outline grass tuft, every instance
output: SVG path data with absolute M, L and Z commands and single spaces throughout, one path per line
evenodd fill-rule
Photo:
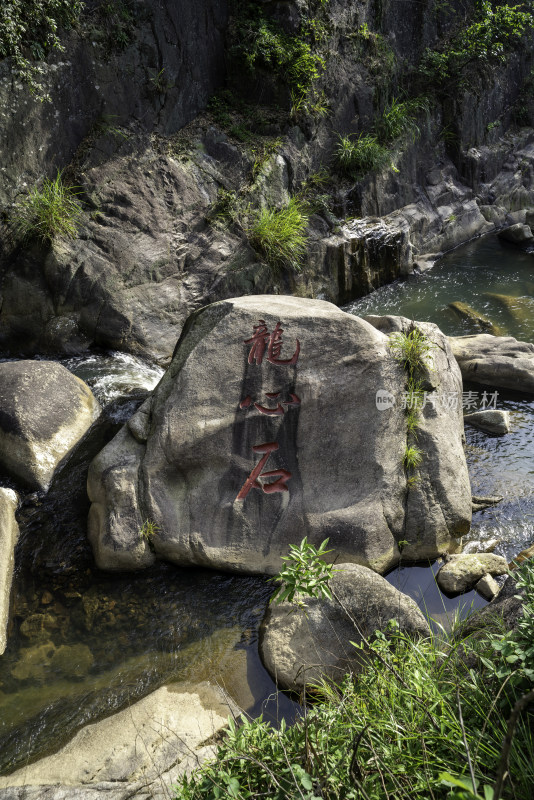
M 266 261 L 273 269 L 277 270 L 288 267 L 300 271 L 306 252 L 306 244 L 307 238 L 305 232 L 309 218 L 301 202 L 294 198 L 286 206 L 280 209 L 268 208 L 260 210 L 255 216 L 247 231 L 248 238 L 252 246 L 264 257 Z
M 82 208 L 77 196 L 79 187 L 71 186 L 65 186 L 62 179 L 62 173 L 58 171 L 55 179 L 44 178 L 41 188 L 34 187 L 25 198 L 16 205 L 13 215 L 13 227 L 15 234 L 25 241 L 37 239 L 48 243 L 56 238 L 75 238 L 79 221 L 82 214 Z
M 340 136 L 334 154 L 337 165 L 340 172 L 352 178 L 357 178 L 370 172 L 376 171 L 390 162 L 390 152 L 379 142 L 377 137 L 371 134 L 361 135 L 356 138 L 352 136 Z

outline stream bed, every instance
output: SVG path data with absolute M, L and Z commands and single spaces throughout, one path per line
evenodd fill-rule
M 26 496 L 18 515 L 21 533 L 17 547 L 11 625 L 6 653 L 0 659 L 0 774 L 7 774 L 22 764 L 59 749 L 82 725 L 106 716 L 171 681 L 216 681 L 250 714 L 291 721 L 299 712 L 299 706 L 276 689 L 258 657 L 258 629 L 273 586 L 266 578 L 233 576 L 197 569 L 182 569 L 163 563 L 141 573 L 106 574 L 95 568 L 85 531 L 89 504 L 84 486 L 88 464 L 157 383 L 163 371 L 124 353 L 103 353 L 61 361 L 90 385 L 105 410 L 105 422 L 96 426 L 56 476 L 47 496 Z M 379 290 L 345 309 L 358 315 L 392 313 L 435 322 L 449 335 L 475 332 L 448 309 L 449 302 L 467 302 L 516 337 L 534 341 L 534 278 L 530 278 L 534 257 L 503 245 L 494 237 L 476 241 L 449 254 L 430 271 Z M 505 499 L 499 506 L 474 514 L 472 530 L 465 540 L 467 548 L 483 549 L 490 540 L 498 540 L 494 550 L 510 559 L 534 540 L 534 400 L 509 393 L 499 395 L 497 406 L 511 411 L 512 432 L 506 437 L 491 437 L 466 427 L 468 457 L 473 494 L 501 494 Z M 401 566 L 386 577 L 411 596 L 445 628 L 459 607 L 462 614 L 486 603 L 474 591 L 453 599 L 441 595 L 432 576 L 440 565 Z M 485 295 L 489 294 L 513 296 L 512 305 Z M 520 315 L 511 314 L 514 304 L 522 309 Z

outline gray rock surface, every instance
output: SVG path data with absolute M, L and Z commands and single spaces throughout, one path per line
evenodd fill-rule
M 172 785 L 184 773 L 191 770 L 215 752 L 209 742 L 227 725 L 227 717 L 239 711 L 219 688 L 205 682 L 194 687 L 187 684 L 170 684 L 161 688 L 117 714 L 83 728 L 59 751 L 0 779 L 0 800 L 61 800 L 69 798 L 88 800 L 102 796 L 115 800 L 139 799 L 168 800 Z
M 468 530 L 471 514 L 471 495 L 461 439 L 462 423 L 459 410 L 427 408 L 421 421 L 420 444 L 425 456 L 419 483 L 408 490 L 403 464 L 406 441 L 404 414 L 399 403 L 386 411 L 377 410 L 376 395 L 379 390 L 402 395 L 405 373 L 392 356 L 386 336 L 362 320 L 321 301 L 269 296 L 229 300 L 207 307 L 190 318 L 171 365 L 152 397 L 146 445 L 130 433 L 139 426 L 134 418 L 90 465 L 88 482 L 90 500 L 89 535 L 98 565 L 107 569 L 124 569 L 150 565 L 156 555 L 178 564 L 196 564 L 234 571 L 276 573 L 290 543 L 298 543 L 305 535 L 316 545 L 328 536 L 337 561 L 360 563 L 381 572 L 399 562 L 398 540 L 408 540 L 402 558 L 428 558 L 455 547 L 457 538 Z M 436 374 L 445 388 L 460 388 L 460 375 L 444 337 L 431 324 L 425 328 L 444 348 L 436 348 Z M 284 332 L 281 354 L 267 355 L 279 322 Z M 147 543 L 138 533 L 146 519 L 156 522 L 159 531 Z M 270 333 L 252 340 L 261 319 Z M 258 341 L 266 348 L 261 359 L 253 353 Z M 297 360 L 295 364 L 278 364 L 276 359 Z
M 487 574 L 482 577 L 476 584 L 475 587 L 476 591 L 486 599 L 490 601 L 499 593 L 501 587 L 499 585 L 491 575 Z
M 9 618 L 11 585 L 14 565 L 14 550 L 19 531 L 15 515 L 18 503 L 18 496 L 12 489 L 0 488 L 0 656 L 4 653 L 7 642 L 7 630 Z
M 534 236 L 529 225 L 520 223 L 517 223 L 499 232 L 499 238 L 512 243 L 521 245 L 532 242 Z
M 323 677 L 339 680 L 347 672 L 360 671 L 366 656 L 350 644 L 362 644 L 361 633 L 370 640 L 376 630 L 384 630 L 390 620 L 396 620 L 401 631 L 414 635 L 429 636 L 428 624 L 414 601 L 396 589 L 382 577 L 364 567 L 353 564 L 346 564 L 335 568 L 330 584 L 335 599 L 301 597 L 303 607 L 287 602 L 269 605 L 260 632 L 260 651 L 265 666 L 280 687 L 297 691 Z
M 521 598 L 524 590 L 517 587 L 513 576 L 509 576 L 505 581 L 498 594 L 487 606 L 468 617 L 460 633 L 462 637 L 486 631 L 494 631 L 500 633 L 512 630 L 523 613 L 523 604 Z
M 504 435 L 510 431 L 509 416 L 509 412 L 496 409 L 494 410 L 485 410 L 464 415 L 464 423 L 491 434 L 498 435 Z
M 459 365 L 464 380 L 494 388 L 505 388 L 534 394 L 534 344 L 518 341 L 512 337 L 498 337 L 485 334 L 458 337 L 449 337 L 449 342 L 453 353 Z
M 438 584 L 443 591 L 453 594 L 463 592 L 471 588 L 485 575 L 497 576 L 508 573 L 508 565 L 505 558 L 489 553 L 477 553 L 475 554 L 464 554 L 452 555 L 447 562 L 438 572 L 436 578 Z
M 59 464 L 72 450 L 100 414 L 100 408 L 88 386 L 57 362 L 33 361 L 20 361 L 0 363 L 0 466 L 10 476 L 31 489 L 46 491 Z

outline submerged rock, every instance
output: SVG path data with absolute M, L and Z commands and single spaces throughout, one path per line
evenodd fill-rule
M 497 337 L 485 334 L 456 337 L 448 337 L 455 358 L 459 365 L 464 380 L 497 388 L 505 388 L 534 394 L 534 344 L 519 341 L 512 337 Z
M 11 476 L 33 490 L 46 491 L 58 465 L 72 450 L 100 414 L 100 408 L 88 386 L 57 362 L 33 361 L 19 361 L 0 363 L 0 466 Z
M 503 496 L 482 496 L 472 495 L 472 504 L 473 512 L 480 511 L 493 506 L 496 505 L 503 500 Z M 496 543 L 499 541 L 495 539 Z
M 509 418 L 509 412 L 501 410 L 485 410 L 469 414 L 464 415 L 464 423 L 491 434 L 498 435 L 504 435 L 510 431 Z
M 456 301 L 449 304 L 448 308 L 452 310 L 460 319 L 466 321 L 480 331 L 484 331 L 498 336 L 501 330 L 489 319 L 466 303 L 460 301 Z
M 194 564 L 227 570 L 274 574 L 279 570 L 290 543 L 299 543 L 305 535 L 315 544 L 327 537 L 339 562 L 356 562 L 382 572 L 399 562 L 399 540 L 409 540 L 402 557 L 413 559 L 431 557 L 455 547 L 456 539 L 468 530 L 471 514 L 471 495 L 463 450 L 461 410 L 427 407 L 421 419 L 419 442 L 424 455 L 420 482 L 409 489 L 403 465 L 406 442 L 405 417 L 401 402 L 406 374 L 392 356 L 387 337 L 366 322 L 324 302 L 287 297 L 240 297 L 208 306 L 190 318 L 169 369 L 152 396 L 148 420 L 130 421 L 90 465 L 88 483 L 90 500 L 89 535 L 98 565 L 106 569 L 128 569 L 150 565 L 157 555 L 178 564 Z M 461 392 L 461 377 L 445 339 L 434 325 L 423 329 L 436 339 L 436 371 L 444 388 Z M 377 393 L 393 399 L 385 410 L 377 408 Z M 156 524 L 149 538 L 140 534 L 146 520 Z
M 428 624 L 415 602 L 371 570 L 351 563 L 335 568 L 330 584 L 335 599 L 302 597 L 302 607 L 286 602 L 269 606 L 260 631 L 260 651 L 265 666 L 280 687 L 300 692 L 308 684 L 319 681 L 324 676 L 338 681 L 347 672 L 360 670 L 365 660 L 365 651 L 358 650 L 350 643 L 362 644 L 361 632 L 367 638 L 372 638 L 375 632 L 386 628 L 390 620 L 395 620 L 402 632 L 424 636 L 430 635 Z
M 436 577 L 437 582 L 442 590 L 451 594 L 462 593 L 473 587 L 483 576 L 487 574 L 494 576 L 506 574 L 509 569 L 505 558 L 489 553 L 478 553 L 476 554 L 467 554 L 453 555 L 439 571 Z
M 14 563 L 14 549 L 19 534 L 19 530 L 15 515 L 18 503 L 17 494 L 12 490 L 0 487 L 0 655 L 4 653 L 7 641 L 7 630 L 9 615 L 10 597 Z
M 83 728 L 59 751 L 0 779 L 0 797 L 21 800 L 25 798 L 97 798 L 103 796 L 117 800 L 132 798 L 168 798 L 171 785 L 183 774 L 201 763 L 206 757 L 214 755 L 215 748 L 210 745 L 212 738 L 226 727 L 228 715 L 239 711 L 220 689 L 206 683 L 193 687 L 188 684 L 171 684 L 163 687 L 118 713 Z

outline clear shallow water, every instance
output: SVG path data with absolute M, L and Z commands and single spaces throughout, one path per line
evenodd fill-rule
M 128 355 L 113 353 L 71 359 L 61 362 L 89 384 L 106 412 L 102 420 L 58 472 L 47 496 L 27 495 L 18 514 L 21 535 L 16 550 L 16 563 L 12 599 L 13 607 L 6 653 L 0 657 L 0 774 L 6 774 L 22 764 L 58 749 L 84 724 L 103 717 L 170 681 L 217 681 L 243 709 L 254 715 L 262 713 L 274 721 L 282 717 L 292 721 L 299 710 L 298 705 L 282 695 L 276 697 L 276 687 L 259 659 L 257 644 L 258 628 L 273 587 L 266 579 L 224 575 L 205 570 L 181 569 L 163 563 L 145 572 L 110 574 L 96 570 L 85 532 L 89 504 L 84 485 L 89 463 L 158 382 L 163 371 Z
M 449 302 L 465 302 L 500 328 L 501 333 L 512 335 L 519 339 L 534 342 L 534 254 L 530 254 L 500 242 L 496 236 L 476 240 L 451 252 L 429 271 L 380 289 L 368 296 L 348 305 L 345 310 L 360 316 L 392 314 L 435 323 L 448 335 L 462 335 L 481 332 L 474 323 L 459 318 L 448 308 Z M 510 412 L 511 431 L 507 436 L 493 437 L 466 426 L 466 453 L 473 495 L 500 495 L 505 499 L 498 506 L 474 514 L 471 531 L 464 540 L 466 550 L 479 550 L 498 539 L 495 551 L 510 560 L 520 551 L 534 542 L 534 398 L 500 389 L 496 407 Z M 465 385 L 464 389 L 481 393 L 481 387 Z M 502 296 L 512 298 L 511 303 L 505 303 Z

